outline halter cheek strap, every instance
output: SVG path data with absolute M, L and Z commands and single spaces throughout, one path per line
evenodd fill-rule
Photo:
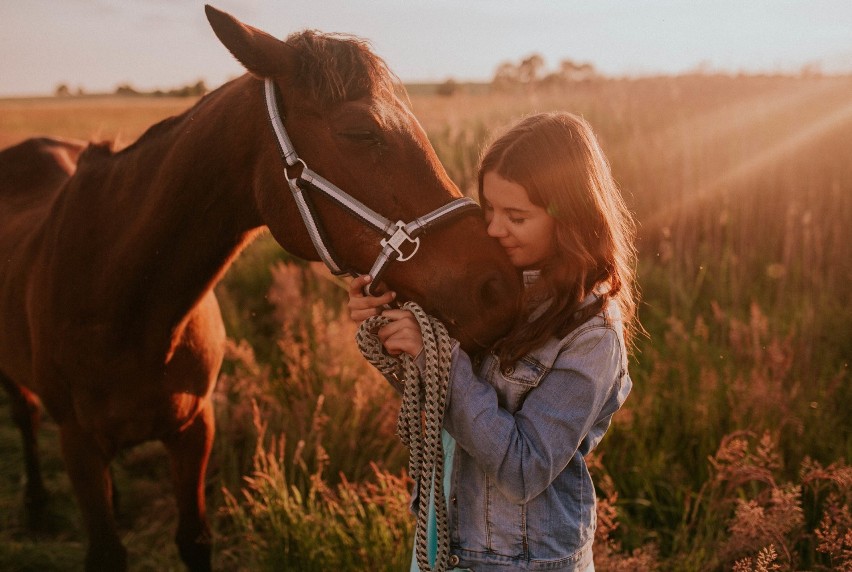
M 277 104 L 277 89 L 273 80 L 268 78 L 264 82 L 265 98 L 268 115 L 281 156 L 286 165 L 285 175 L 300 214 L 313 244 L 322 261 L 336 275 L 358 276 L 360 274 L 344 263 L 334 252 L 318 217 L 311 198 L 311 193 L 318 192 L 331 199 L 347 212 L 383 236 L 379 242 L 381 250 L 369 272 L 373 279 L 364 289 L 369 296 L 371 285 L 376 284 L 389 263 L 393 261 L 405 262 L 413 258 L 420 246 L 420 234 L 429 228 L 445 223 L 473 210 L 479 210 L 478 204 L 470 198 L 458 198 L 408 223 L 401 220 L 393 221 L 377 213 L 309 168 L 296 152 L 284 126 Z M 300 164 L 300 174 L 290 177 L 290 170 Z

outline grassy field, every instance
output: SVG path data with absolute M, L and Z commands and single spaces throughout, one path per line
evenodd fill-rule
M 479 149 L 500 129 L 528 112 L 563 109 L 584 115 L 597 130 L 628 202 L 640 222 L 641 318 L 647 331 L 630 366 L 636 389 L 591 461 L 600 492 L 597 570 L 801 570 L 852 570 L 852 491 L 849 360 L 852 355 L 852 248 L 852 77 L 692 76 L 590 81 L 557 90 L 458 93 L 449 98 L 412 92 L 411 103 L 452 178 L 467 192 L 473 187 Z M 405 452 L 393 436 L 397 399 L 358 354 L 342 307 L 346 294 L 324 269 L 293 261 L 266 235 L 245 252 L 217 288 L 229 332 L 228 356 L 216 391 L 218 437 L 208 477 L 218 570 L 398 570 L 406 568 L 413 524 L 406 510 Z M 47 420 L 40 438 L 52 501 L 49 520 L 36 534 L 26 528 L 21 509 L 21 454 L 18 436 L 5 413 L 0 419 L 0 570 L 75 570 L 82 560 L 84 538 L 59 455 L 55 428 Z M 36 134 L 131 143 L 151 123 L 189 107 L 193 100 L 141 98 L 73 98 L 0 101 L 0 148 Z M 172 540 L 174 517 L 164 453 L 153 443 L 122 454 L 114 467 L 121 498 L 120 519 L 134 570 L 181 570 Z

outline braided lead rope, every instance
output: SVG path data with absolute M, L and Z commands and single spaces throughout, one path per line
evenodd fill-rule
M 437 531 L 437 551 L 434 568 L 429 565 L 427 551 L 428 506 L 421 505 L 417 515 L 415 539 L 415 553 L 421 572 L 446 571 L 449 567 L 449 532 L 446 499 L 443 484 L 444 466 L 441 434 L 448 387 L 452 344 L 445 327 L 440 321 L 427 315 L 420 306 L 412 302 L 406 302 L 401 308 L 411 311 L 420 326 L 424 345 L 425 368 L 422 377 L 412 357 L 404 353 L 398 358 L 386 354 L 376 334 L 377 330 L 391 322 L 387 317 L 373 316 L 362 323 L 356 335 L 358 346 L 365 358 L 384 374 L 397 376 L 404 381 L 403 397 L 397 422 L 397 432 L 401 440 L 409 449 L 409 473 L 418 486 L 421 495 L 427 495 L 433 483 Z

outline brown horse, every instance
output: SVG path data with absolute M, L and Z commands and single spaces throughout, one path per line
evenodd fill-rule
M 44 499 L 34 436 L 38 398 L 59 426 L 63 456 L 90 537 L 85 566 L 90 570 L 125 570 L 126 552 L 115 529 L 109 463 L 118 450 L 148 440 L 161 440 L 169 453 L 179 514 L 176 539 L 182 559 L 191 570 L 210 570 L 210 535 L 206 521 L 203 479 L 214 433 L 210 396 L 223 358 L 224 327 L 212 288 L 239 251 L 266 225 L 285 250 L 309 260 L 318 256 L 300 218 L 266 112 L 262 78 L 272 78 L 280 94 L 277 104 L 298 155 L 316 172 L 389 219 L 412 220 L 461 196 L 438 161 L 421 127 L 399 96 L 398 82 L 362 41 L 308 31 L 280 41 L 208 6 L 208 18 L 219 39 L 250 72 L 207 95 L 186 112 L 155 125 L 130 147 L 115 153 L 106 145 L 87 145 L 44 139 L 30 140 L 0 153 L 0 379 L 12 398 L 13 413 L 23 432 L 27 465 L 26 499 L 33 507 Z M 512 316 L 518 288 L 515 272 L 477 214 L 469 212 L 429 232 L 410 261 L 390 263 L 385 274 L 385 284 L 447 321 L 452 334 L 469 347 L 488 343 L 504 331 Z M 331 246 L 348 267 L 367 273 L 380 250 L 378 233 L 320 193 L 313 202 Z

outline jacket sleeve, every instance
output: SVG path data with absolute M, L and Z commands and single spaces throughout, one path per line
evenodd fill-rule
M 623 367 L 620 341 L 615 331 L 606 327 L 595 327 L 582 332 L 559 354 L 552 369 L 528 394 L 522 406 L 514 415 L 499 407 L 497 393 L 487 381 L 474 373 L 469 356 L 459 349 L 454 352 L 450 377 L 449 400 L 445 414 L 445 427 L 463 449 L 470 454 L 506 497 L 517 503 L 527 502 L 545 490 L 568 464 L 592 427 L 596 424 L 609 397 L 617 388 Z

